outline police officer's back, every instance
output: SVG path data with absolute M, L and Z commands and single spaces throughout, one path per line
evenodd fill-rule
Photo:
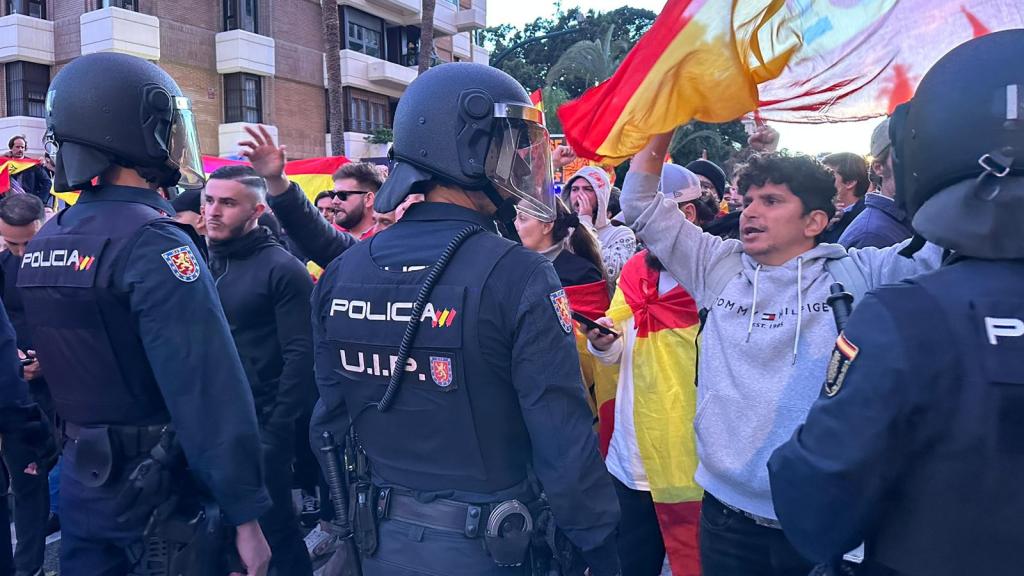
M 540 495 L 531 481 L 531 471 L 542 484 L 557 523 L 582 551 L 594 574 L 617 574 L 619 565 L 611 536 L 619 517 L 614 492 L 598 453 L 581 382 L 567 300 L 549 261 L 495 234 L 494 214 L 509 216 L 516 200 L 520 209 L 553 214 L 549 139 L 542 118 L 519 83 L 494 68 L 470 64 L 446 64 L 422 74 L 405 93 L 396 112 L 394 154 L 396 162 L 374 205 L 377 212 L 391 212 L 409 193 L 426 193 L 427 202 L 412 206 L 399 222 L 369 240 L 348 248 L 328 267 L 314 291 L 313 308 L 318 384 L 321 394 L 310 435 L 316 443 L 325 428 L 342 438 L 351 418 L 360 445 L 366 450 L 376 488 L 369 494 L 380 535 L 362 541 L 363 574 L 518 574 L 525 570 L 510 565 L 527 562 L 527 549 L 512 544 L 528 514 L 539 532 L 542 514 L 518 506 L 534 506 Z M 287 185 L 273 182 L 284 164 L 274 144 L 258 137 L 248 155 L 269 180 L 271 194 Z M 393 386 L 393 366 L 405 364 L 398 387 Z M 415 338 L 405 336 L 412 318 L 418 324 Z M 409 361 L 397 359 L 404 337 Z M 376 529 L 363 521 L 356 533 Z M 429 298 L 420 298 L 424 285 L 429 285 Z M 489 520 L 494 521 L 492 538 L 487 536 Z
M 270 507 L 261 476 L 258 432 L 251 396 L 211 278 L 191 235 L 168 218 L 174 209 L 157 192 L 156 187 L 202 187 L 203 180 L 194 123 L 187 100 L 169 75 L 145 60 L 118 54 L 93 54 L 72 61 L 53 79 L 47 99 L 48 149 L 56 154 L 56 191 L 82 190 L 78 203 L 50 220 L 28 245 L 18 280 L 40 361 L 47 366 L 47 379 L 67 437 L 62 482 L 62 574 L 126 573 L 143 553 L 143 533 L 153 508 L 164 502 L 132 498 L 135 479 L 163 477 L 153 474 L 131 474 L 173 426 L 193 476 L 212 494 L 228 524 L 238 526 L 238 552 L 252 573 L 264 573 L 269 551 L 255 520 Z
M 890 126 L 899 201 L 905 202 L 919 236 L 952 251 L 942 269 L 869 294 L 855 311 L 837 343 L 822 396 L 792 440 L 777 450 L 769 464 L 775 506 L 786 535 L 808 559 L 831 560 L 866 540 L 866 563 L 859 574 L 946 575 L 1018 573 L 1023 539 L 1024 494 L 1019 487 L 1024 470 L 1024 257 L 1024 71 L 1018 61 L 1024 46 L 1024 30 L 1012 30 L 975 39 L 944 56 L 924 77 L 912 102 L 896 111 Z

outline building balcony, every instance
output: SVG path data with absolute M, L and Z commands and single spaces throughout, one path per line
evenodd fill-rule
M 417 70 L 382 60 L 377 60 L 367 64 L 367 77 L 372 82 L 387 87 L 402 89 L 406 88 L 418 75 Z
M 403 15 L 410 16 L 419 16 L 421 13 L 421 4 L 420 0 L 366 0 L 369 4 L 376 5 Z
M 359 161 L 370 158 L 382 158 L 387 156 L 390 144 L 371 144 L 366 141 L 368 134 L 364 133 L 344 131 L 343 136 L 344 156 L 354 161 Z M 326 134 L 325 139 L 325 145 L 326 155 L 330 155 L 332 138 L 330 134 Z
M 341 50 L 340 54 L 341 60 L 341 85 L 350 86 L 393 97 L 400 97 L 406 88 L 417 76 L 417 70 L 413 67 L 407 67 L 351 50 Z M 324 68 L 324 87 L 327 88 L 326 58 Z
M 263 76 L 275 76 L 275 43 L 274 39 L 242 30 L 232 30 L 216 34 L 216 57 L 218 74 L 247 73 Z
M 15 61 L 25 61 L 47 65 L 55 64 L 54 51 L 54 22 L 17 14 L 13 14 L 0 18 L 0 64 Z
M 81 51 L 82 55 L 99 52 L 116 52 L 129 54 L 150 60 L 160 60 L 160 38 L 159 19 L 154 16 L 114 7 L 109 7 L 84 13 L 80 18 L 81 36 Z
M 258 125 L 242 122 L 220 124 L 218 128 L 218 153 L 220 157 L 236 156 L 239 152 L 238 142 L 251 139 L 251 138 L 245 130 L 246 127 L 254 127 Z M 267 129 L 273 138 L 273 142 L 279 142 L 278 137 L 278 131 L 275 125 L 259 124 Z
M 435 15 L 434 22 L 436 35 L 453 35 L 459 32 L 456 22 L 459 9 L 458 5 L 445 0 L 437 0 L 435 7 Z
M 454 56 L 464 61 L 472 59 L 472 42 L 469 33 L 460 33 L 451 37 L 452 39 L 452 52 Z
M 472 62 L 486 64 L 484 65 L 489 65 L 490 61 L 490 52 L 482 46 L 477 45 L 473 45 L 472 48 L 473 53 L 472 56 Z
M 36 158 L 41 157 L 44 152 L 42 145 L 43 137 L 46 131 L 46 122 L 44 118 L 24 116 L 0 117 L 0 140 L 6 145 L 10 138 L 16 135 L 22 135 L 26 138 L 28 147 L 26 154 L 31 157 Z
M 456 27 L 459 32 L 465 32 L 477 29 L 481 29 L 486 27 L 486 12 L 484 8 L 474 7 L 473 8 L 461 9 L 457 12 L 455 20 Z

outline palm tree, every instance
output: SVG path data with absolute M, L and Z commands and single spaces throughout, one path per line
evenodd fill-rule
M 580 40 L 568 48 L 549 70 L 546 79 L 546 85 L 551 86 L 562 80 L 569 78 L 577 78 L 582 79 L 589 85 L 594 85 L 607 79 L 612 75 L 620 63 L 621 55 L 625 53 L 628 46 L 623 40 L 613 41 L 612 37 L 615 28 L 612 24 L 600 40 Z
M 421 74 L 430 68 L 434 51 L 434 19 L 436 0 L 422 0 L 422 17 L 420 37 L 420 47 L 418 57 L 418 73 Z
M 344 132 L 340 54 L 341 44 L 338 5 L 336 0 L 322 0 L 323 39 L 326 56 L 327 77 L 331 143 L 330 155 L 335 156 L 344 155 L 343 130 Z

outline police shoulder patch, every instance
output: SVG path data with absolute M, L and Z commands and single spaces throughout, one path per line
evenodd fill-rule
M 849 368 L 859 351 L 859 348 L 848 339 L 845 334 L 841 333 L 838 338 L 829 363 L 826 381 L 824 385 L 823 391 L 826 397 L 830 398 L 835 396 L 841 389 Z
M 567 334 L 572 333 L 573 329 L 571 311 L 568 298 L 564 289 L 562 289 L 548 295 L 553 306 L 557 317 L 563 329 Z
M 170 268 L 175 277 L 184 282 L 192 282 L 199 278 L 200 271 L 196 257 L 189 246 L 181 246 L 163 253 L 162 256 L 164 260 Z

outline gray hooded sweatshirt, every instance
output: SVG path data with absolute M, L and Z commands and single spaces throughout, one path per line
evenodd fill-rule
M 942 250 L 931 244 L 910 259 L 897 255 L 898 247 L 847 251 L 837 244 L 821 244 L 780 266 L 763 266 L 742 252 L 742 242 L 714 237 L 686 221 L 674 202 L 657 193 L 659 176 L 631 173 L 626 178 L 621 199 L 625 218 L 649 249 L 709 313 L 700 344 L 698 402 L 694 424 L 700 463 L 696 475 L 697 482 L 722 502 L 762 517 L 776 519 L 769 486 L 767 462 L 773 451 L 792 436 L 819 395 L 826 373 L 828 361 L 838 335 L 830 307 L 826 303 L 830 285 L 835 281 L 826 263 L 849 256 L 870 288 L 938 268 Z M 723 283 L 712 280 L 724 270 L 734 275 Z M 712 284 L 725 287 L 714 294 Z

